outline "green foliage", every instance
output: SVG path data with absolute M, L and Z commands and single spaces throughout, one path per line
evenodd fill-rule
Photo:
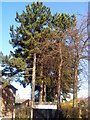
M 23 11 L 21 15 L 20 16 L 18 12 L 16 12 L 16 16 L 15 21 L 19 24 L 17 28 L 15 30 L 13 25 L 11 26 L 10 27 L 10 32 L 11 40 L 10 38 L 9 43 L 13 46 L 14 50 L 14 52 L 11 52 L 11 56 L 12 56 L 9 62 L 10 66 L 15 67 L 17 69 L 17 73 L 20 72 L 24 71 L 25 75 L 24 80 L 22 83 L 26 84 L 31 81 L 31 77 L 30 77 L 32 73 L 32 67 L 33 57 L 33 53 L 41 54 L 42 50 L 41 51 L 42 42 L 45 42 L 45 37 L 47 37 L 49 32 L 48 32 L 50 28 L 49 29 L 52 18 L 50 8 L 46 7 L 42 2 L 33 2 L 30 7 L 29 4 L 26 7 L 26 11 Z
M 76 17 L 74 13 L 71 17 L 70 14 L 62 13 L 63 14 L 57 13 L 53 16 L 53 21 L 54 27 L 57 27 L 58 29 L 58 26 L 60 30 L 64 32 L 64 30 L 65 32 L 67 28 L 68 29 L 76 25 Z
M 0 53 L 0 66 L 3 66 L 1 67 L 6 66 L 3 64 L 8 64 L 9 62 L 8 63 L 9 57 L 6 55 L 5 57 L 1 51 Z M 11 79 L 6 80 L 6 79 L 2 77 L 2 70 L 0 70 L 0 81 L 2 84 L 3 89 L 4 88 L 8 85 L 10 85 L 10 83 Z
M 1 64 L 3 56 L 3 54 L 0 50 L 0 64 Z
M 25 70 L 25 63 L 23 59 L 19 57 L 20 58 L 16 58 L 14 57 L 9 60 L 11 66 L 16 67 L 18 69 L 23 70 L 21 71 Z

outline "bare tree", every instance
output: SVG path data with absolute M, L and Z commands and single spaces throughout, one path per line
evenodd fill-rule
M 87 35 L 87 19 L 86 19 L 84 20 L 82 21 L 84 22 L 81 22 L 80 26 L 73 28 L 68 32 L 70 33 L 66 35 L 68 36 L 67 38 L 71 41 L 69 41 L 71 48 L 71 52 L 72 50 L 74 54 L 73 58 L 73 62 L 72 60 L 74 67 L 74 73 L 73 88 L 73 107 L 77 107 L 77 90 L 78 84 L 79 80 L 78 82 L 78 77 L 79 67 L 80 63 L 83 63 L 80 61 L 84 59 L 85 61 L 87 58 L 87 54 L 86 54 L 88 50 L 87 48 L 87 44 L 90 36 Z

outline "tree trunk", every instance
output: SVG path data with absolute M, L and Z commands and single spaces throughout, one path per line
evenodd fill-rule
M 59 51 L 60 59 L 60 63 L 58 67 L 58 83 L 57 81 L 58 86 L 56 87 L 58 87 L 57 92 L 57 98 L 58 104 L 57 108 L 60 109 L 61 108 L 60 99 L 61 87 L 61 75 L 62 63 L 63 59 L 62 61 L 62 42 L 60 42 L 59 45 Z
M 75 68 L 74 81 L 73 86 L 74 84 L 73 89 L 73 108 L 76 107 L 77 107 L 77 72 L 78 68 L 76 63 Z
M 41 76 L 40 74 L 41 78 L 41 82 L 40 87 L 39 99 L 39 103 L 42 103 L 43 95 L 43 79 L 42 81 L 43 73 L 43 65 L 41 65 Z
M 33 104 L 35 100 L 35 94 L 34 96 L 35 88 L 35 83 L 36 71 L 36 53 L 34 53 L 33 58 L 33 63 L 32 76 L 32 86 L 31 99 L 31 119 L 33 119 Z
M 33 103 L 35 100 L 35 94 L 34 96 L 35 88 L 35 83 L 36 71 L 36 53 L 34 53 L 33 60 L 33 64 L 32 77 L 32 87 L 31 100 Z
M 55 86 L 53 89 L 53 99 L 55 102 L 56 97 L 55 96 Z
M 44 83 L 44 102 L 46 102 L 46 85 Z

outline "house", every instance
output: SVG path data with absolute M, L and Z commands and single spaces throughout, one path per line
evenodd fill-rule
M 28 99 L 24 101 L 20 106 L 22 108 L 28 107 L 31 106 L 31 100 Z
M 13 86 L 11 84 L 6 86 L 7 87 L 2 88 L 4 87 L 2 87 L 4 83 L 4 78 L 3 81 L 1 77 L 0 79 L 0 117 L 11 118 L 15 118 L 15 99 L 16 91 L 17 89 Z
M 31 106 L 31 100 L 27 99 L 17 99 L 16 102 L 16 109 L 19 108 L 26 108 Z

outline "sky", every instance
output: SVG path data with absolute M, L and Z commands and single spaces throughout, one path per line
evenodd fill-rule
M 0 51 L 2 51 L 4 55 L 9 55 L 9 52 L 13 50 L 12 46 L 9 44 L 10 34 L 9 36 L 10 30 L 10 25 L 14 25 L 15 27 L 19 25 L 15 22 L 15 20 L 16 12 L 17 10 L 20 15 L 24 9 L 25 11 L 25 6 L 28 4 L 32 4 L 29 2 L 1 2 L 0 5 L 0 12 L 3 14 L 0 14 Z M 88 13 L 88 2 L 44 2 L 45 5 L 49 7 L 50 7 L 52 14 L 56 13 L 57 12 L 63 13 L 61 12 L 73 14 L 74 12 L 77 16 L 77 19 L 79 19 L 78 14 L 85 15 Z M 18 89 L 17 94 L 21 95 L 20 96 L 20 98 L 25 98 L 23 97 L 30 98 L 30 86 L 28 86 L 25 88 L 23 88 L 23 87 L 19 85 L 19 83 L 12 82 L 13 85 Z M 89 85 L 85 82 L 82 87 L 78 94 L 79 97 L 87 97 L 88 95 L 88 91 L 87 87 Z

